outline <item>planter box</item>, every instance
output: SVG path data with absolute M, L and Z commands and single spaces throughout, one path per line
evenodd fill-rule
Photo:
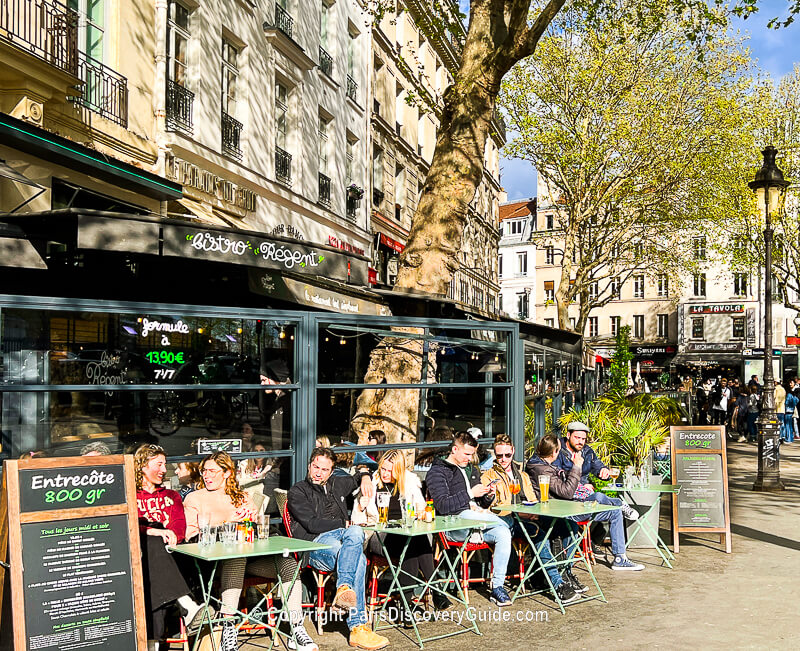
M 659 498 L 670 499 L 670 494 L 643 492 L 626 493 L 622 490 L 619 495 L 642 516 Z M 636 521 L 625 520 L 628 548 L 655 548 L 644 531 L 639 530 L 634 537 L 630 539 L 630 532 L 638 525 Z M 660 508 L 652 511 L 648 516 L 648 522 L 652 530 L 657 532 L 659 527 Z M 651 485 L 659 485 L 663 483 L 662 475 L 654 474 L 650 480 Z

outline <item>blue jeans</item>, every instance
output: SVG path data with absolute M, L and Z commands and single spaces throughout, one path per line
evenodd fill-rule
M 492 522 L 497 523 L 482 531 L 484 541 L 494 545 L 493 558 L 492 589 L 504 586 L 507 567 L 511 552 L 511 531 L 505 522 L 498 516 L 490 512 L 483 513 L 466 509 L 456 516 L 466 519 Z M 447 537 L 456 542 L 463 542 L 472 531 L 464 529 L 448 532 Z
M 578 521 L 583 521 L 589 519 L 599 522 L 609 522 L 609 530 L 611 541 L 612 553 L 616 556 L 625 555 L 626 552 L 625 547 L 626 542 L 623 516 L 621 510 L 615 510 L 611 511 L 606 511 L 590 515 L 572 516 L 571 519 Z M 596 501 L 601 504 L 621 506 L 623 503 L 622 499 L 610 497 L 603 493 L 595 493 L 588 496 L 585 501 Z
M 351 526 L 347 528 L 340 528 L 318 535 L 313 541 L 323 544 L 330 545 L 329 549 L 319 550 L 311 552 L 309 556 L 309 563 L 317 569 L 330 572 L 335 570 L 337 574 L 337 588 L 346 585 L 353 589 L 356 595 L 356 607 L 350 610 L 347 620 L 348 629 L 352 629 L 367 622 L 365 596 L 366 558 L 363 552 L 364 538 L 363 530 L 358 526 Z
M 513 516 L 506 516 L 501 518 L 509 528 L 513 536 L 524 538 L 524 534 L 520 528 L 524 526 L 536 548 L 544 568 L 547 573 L 554 588 L 561 584 L 563 580 L 557 568 L 553 563 L 553 558 L 549 540 L 545 539 L 546 530 L 548 527 L 540 523 L 529 521 L 523 521 L 522 525 Z
M 753 441 L 757 440 L 758 435 L 757 428 L 757 421 L 759 414 L 755 413 L 749 412 L 747 416 L 748 440 Z
M 782 427 L 782 437 L 784 441 L 789 442 L 793 442 L 795 434 L 794 432 L 793 413 L 782 414 L 784 421 Z

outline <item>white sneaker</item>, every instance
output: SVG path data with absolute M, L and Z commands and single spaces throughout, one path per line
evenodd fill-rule
M 625 519 L 633 521 L 638 520 L 639 516 L 639 513 L 629 505 L 627 503 L 623 503 L 621 511 Z
M 291 637 L 287 639 L 287 647 L 293 651 L 319 651 L 319 647 L 308 634 L 306 630 L 302 624 L 293 627 L 294 638 Z

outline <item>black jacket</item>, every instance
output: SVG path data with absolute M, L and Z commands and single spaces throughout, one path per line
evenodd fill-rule
M 288 493 L 288 509 L 292 519 L 292 528 L 291 535 L 296 538 L 312 541 L 320 534 L 339 528 L 345 527 L 348 519 L 348 497 L 360 487 L 361 476 L 339 475 L 331 475 L 324 485 L 315 485 L 307 478 L 297 483 L 291 487 Z M 338 507 L 341 517 L 336 519 L 329 519 L 325 514 L 326 492 L 333 496 Z
M 427 491 L 434 504 L 435 512 L 442 515 L 455 515 L 470 508 L 470 502 L 471 498 L 467 490 L 460 468 L 445 459 L 438 458 L 433 461 L 431 468 L 426 475 Z M 470 464 L 465 469 L 471 488 L 481 483 L 481 474 L 478 468 Z M 494 500 L 494 495 L 490 493 L 475 500 L 478 505 L 484 508 L 489 508 Z

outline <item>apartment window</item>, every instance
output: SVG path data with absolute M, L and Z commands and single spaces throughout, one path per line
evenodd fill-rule
M 526 276 L 528 268 L 527 252 L 521 252 L 517 254 L 518 264 L 518 272 L 520 276 Z
M 597 281 L 593 281 L 589 286 L 589 292 L 588 292 L 590 300 L 597 300 L 599 295 L 599 286 Z
M 659 298 L 664 298 L 668 297 L 668 276 L 664 273 L 660 273 L 657 277 L 657 294 Z
M 737 296 L 744 297 L 748 295 L 748 274 L 744 273 L 735 273 L 733 279 L 734 283 L 734 295 Z
M 552 214 L 548 214 L 545 216 L 546 230 L 554 230 L 554 215 Z
M 588 336 L 593 338 L 598 336 L 598 317 L 588 317 Z
M 640 299 L 644 298 L 645 292 L 645 279 L 644 275 L 635 275 L 633 278 L 633 297 Z
M 644 339 L 644 315 L 633 315 L 633 336 L 638 339 Z
M 668 337 L 668 314 L 657 314 L 657 336 L 660 338 L 664 338 Z
M 240 52 L 238 47 L 227 40 L 223 38 L 222 43 L 222 110 L 232 116 L 236 116 L 237 85 L 239 73 L 238 60 Z
M 545 321 L 545 325 L 552 328 L 555 327 L 555 322 L 554 318 L 546 318 Z
M 574 331 L 576 330 L 577 320 L 575 317 L 570 317 L 570 328 Z
M 609 284 L 609 291 L 612 297 L 619 298 L 621 290 L 621 283 L 619 277 L 615 277 L 610 279 Z
M 190 36 L 189 27 L 189 12 L 187 8 L 173 0 L 168 3 L 167 37 L 167 68 L 166 113 L 165 120 L 167 130 L 176 130 L 191 134 L 192 130 L 192 110 L 194 94 L 186 88 L 187 76 L 188 45 Z
M 618 243 L 614 243 L 611 247 L 610 254 L 611 258 L 616 259 L 620 257 L 621 249 L 620 250 L 620 245 Z
M 459 291 L 460 301 L 466 304 L 468 301 L 468 285 L 466 281 L 462 280 L 461 279 L 459 287 Z
M 621 316 L 610 316 L 610 332 L 611 336 L 616 336 L 619 332 L 621 321 Z
M 348 138 L 346 142 L 346 185 L 349 185 L 354 182 L 354 163 L 358 140 L 351 140 Z
M 506 234 L 511 235 L 522 234 L 524 225 L 522 220 L 512 220 L 506 222 Z
M 484 309 L 484 293 L 482 289 L 474 286 L 473 291 L 473 298 L 474 296 L 473 304 L 480 309 Z
M 545 302 L 554 303 L 554 281 L 544 281 L 544 290 Z
M 92 58 L 99 62 L 104 61 L 104 25 L 107 8 L 104 0 L 68 0 L 66 3 L 68 7 L 76 11 L 80 16 L 78 27 L 78 35 L 79 49 Z
M 704 339 L 704 317 L 693 317 L 692 320 L 692 331 L 691 329 L 693 339 Z
M 706 277 L 705 273 L 698 273 L 694 275 L 694 297 L 706 297 Z
M 545 264 L 550 265 L 555 264 L 555 255 L 553 246 L 547 246 L 545 250 Z
M 276 143 L 276 177 L 279 182 L 286 183 L 291 183 L 291 154 L 287 153 L 288 143 L 288 90 L 286 86 L 280 82 L 276 82 L 275 99 Z
M 407 196 L 406 191 L 406 168 L 399 164 L 395 169 L 395 184 L 394 188 L 395 218 L 398 222 L 402 220 L 402 211 L 405 209 Z
M 373 204 L 380 207 L 384 198 L 384 175 L 383 152 L 379 147 L 375 147 L 373 151 L 372 168 L 373 190 Z
M 320 40 L 320 43 L 327 51 L 328 47 L 329 21 L 330 7 L 324 0 L 321 4 Z
M 502 254 L 498 256 L 498 277 L 501 278 L 503 277 L 503 256 Z
M 695 260 L 706 260 L 706 237 L 694 237 L 693 240 L 693 252 Z
M 517 306 L 518 318 L 523 319 L 528 318 L 529 314 L 529 292 L 521 292 L 517 294 Z
M 745 339 L 745 326 L 746 324 L 745 317 L 732 317 L 732 339 Z
M 641 260 L 643 258 L 644 252 L 644 248 L 642 243 L 636 243 L 634 246 L 634 255 L 637 260 Z

